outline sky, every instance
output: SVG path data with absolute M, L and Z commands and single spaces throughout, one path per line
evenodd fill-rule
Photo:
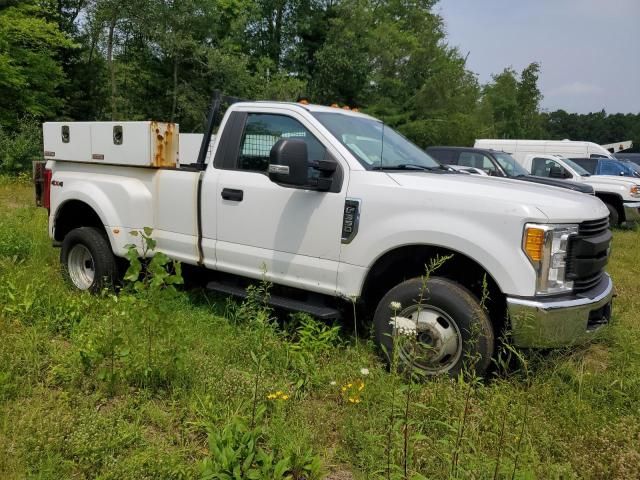
M 542 65 L 538 85 L 543 95 L 542 108 L 549 111 L 563 109 L 569 112 L 586 113 L 603 109 L 610 113 L 640 113 L 640 0 L 441 0 L 436 9 L 444 19 L 448 43 L 459 48 L 464 57 L 468 54 L 467 67 L 477 74 L 482 83 L 490 82 L 491 76 L 509 66 L 520 72 L 530 63 L 536 61 Z

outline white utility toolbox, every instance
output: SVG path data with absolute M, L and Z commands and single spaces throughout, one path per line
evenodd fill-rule
M 55 160 L 159 168 L 175 168 L 178 163 L 179 139 L 179 124 L 148 121 L 139 122 L 49 122 L 43 124 L 44 155 L 45 159 Z

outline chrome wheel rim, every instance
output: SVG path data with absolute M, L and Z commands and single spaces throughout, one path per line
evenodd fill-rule
M 87 247 L 81 244 L 76 244 L 71 249 L 68 256 L 67 265 L 69 276 L 73 284 L 78 288 L 82 290 L 86 290 L 90 288 L 93 283 L 95 276 L 95 263 L 93 257 Z
M 398 359 L 407 366 L 419 369 L 430 375 L 434 375 L 447 372 L 458 362 L 462 354 L 463 340 L 458 326 L 451 316 L 439 308 L 428 305 L 414 305 L 405 309 L 391 321 L 393 333 L 398 350 Z

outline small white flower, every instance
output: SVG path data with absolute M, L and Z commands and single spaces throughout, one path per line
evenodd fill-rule
M 401 335 L 405 335 L 409 336 L 417 334 L 417 327 L 415 321 L 409 318 L 396 316 L 391 318 L 390 325 L 394 328 L 395 332 Z
M 332 381 L 331 380 L 330 385 L 333 386 L 337 385 L 337 382 L 336 381 Z
M 395 311 L 397 311 L 401 309 L 401 303 L 396 301 L 394 301 L 390 303 L 390 308 Z
M 362 368 L 361 367 L 360 372 L 363 376 L 365 376 L 369 375 L 369 369 L 367 368 Z

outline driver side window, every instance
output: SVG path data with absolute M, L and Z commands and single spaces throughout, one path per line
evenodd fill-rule
M 552 178 L 563 178 L 567 172 L 562 165 L 551 159 L 543 158 L 534 158 L 532 162 L 532 175 L 536 176 Z
M 248 114 L 240 146 L 236 169 L 259 172 L 267 172 L 271 148 L 280 138 L 289 138 L 302 140 L 307 144 L 308 162 L 321 160 L 325 158 L 325 148 L 301 123 L 294 119 L 283 115 L 263 114 Z

